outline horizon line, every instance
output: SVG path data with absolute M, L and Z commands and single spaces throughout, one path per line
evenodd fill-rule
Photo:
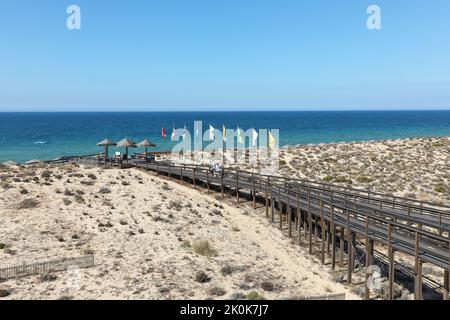
M 309 109 L 298 109 L 294 110 L 286 109 L 271 109 L 253 110 L 249 109 L 237 110 L 207 110 L 197 109 L 187 110 L 183 109 L 177 110 L 38 110 L 34 111 L 30 110 L 20 110 L 14 111 L 6 110 L 4 111 L 0 110 L 0 113 L 150 113 L 154 112 L 173 113 L 178 112 L 178 113 L 201 112 L 213 113 L 226 112 L 232 113 L 233 112 L 367 112 L 412 111 L 450 111 L 450 107 L 445 107 L 443 108 L 413 108 L 409 109 L 401 108 L 383 109 L 385 108 L 361 109 L 321 109 L 317 110 Z

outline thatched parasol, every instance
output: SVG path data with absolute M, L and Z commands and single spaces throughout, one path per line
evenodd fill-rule
M 128 160 L 128 148 L 135 148 L 137 147 L 136 143 L 132 141 L 127 138 L 124 138 L 124 139 L 120 141 L 117 143 L 117 147 L 121 148 L 125 148 L 126 150 L 126 157 Z
M 108 157 L 108 150 L 109 146 L 114 146 L 117 144 L 108 139 L 105 139 L 103 140 L 96 145 L 100 147 L 105 147 L 105 162 Z
M 148 147 L 156 147 L 156 145 L 147 139 L 144 139 L 144 140 L 136 145 L 139 147 L 145 147 L 145 154 L 147 157 L 147 151 Z

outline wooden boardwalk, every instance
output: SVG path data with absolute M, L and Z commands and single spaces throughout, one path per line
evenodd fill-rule
M 222 193 L 230 190 L 235 192 L 238 203 L 243 195 L 249 194 L 255 208 L 257 201 L 265 204 L 266 216 L 279 224 L 279 229 L 286 229 L 288 237 L 295 237 L 299 244 L 307 244 L 311 255 L 318 244 L 322 263 L 326 262 L 328 255 L 333 271 L 338 263 L 342 266 L 345 252 L 348 258 L 347 282 L 351 284 L 357 241 L 364 244 L 367 267 L 374 263 L 374 247 L 376 242 L 386 247 L 387 262 L 389 266 L 389 297 L 394 299 L 395 252 L 414 256 L 415 299 L 421 299 L 423 282 L 422 263 L 430 263 L 444 269 L 444 279 L 440 287 L 444 299 L 448 300 L 449 294 L 450 242 L 450 209 L 409 199 L 384 197 L 374 194 L 362 194 L 358 191 L 297 180 L 284 177 L 267 176 L 239 170 L 227 169 L 220 175 L 211 174 L 209 168 L 190 165 L 175 165 L 169 162 L 148 163 L 144 162 L 134 162 L 134 166 L 162 174 L 172 178 L 191 183 L 196 187 L 200 184 L 210 190 L 214 188 Z M 366 298 L 370 298 L 370 292 L 367 287 Z
M 191 165 L 177 165 L 167 161 L 148 162 L 133 160 L 125 165 L 155 172 L 194 186 L 217 190 L 223 196 L 225 192 L 233 192 L 236 196 L 238 204 L 242 197 L 248 197 L 255 208 L 257 203 L 264 203 L 266 216 L 286 232 L 288 237 L 295 238 L 300 245 L 307 245 L 311 254 L 320 254 L 321 263 L 329 263 L 334 271 L 337 264 L 342 267 L 347 256 L 347 283 L 352 283 L 352 275 L 355 270 L 355 257 L 358 250 L 364 252 L 366 267 L 373 265 L 375 259 L 385 259 L 388 266 L 389 298 L 394 300 L 394 286 L 396 270 L 400 265 L 395 259 L 396 253 L 414 257 L 414 267 L 411 272 L 414 279 L 414 299 L 422 299 L 424 279 L 422 269 L 423 263 L 429 263 L 443 269 L 443 281 L 437 284 L 428 278 L 424 280 L 435 284 L 435 289 L 440 292 L 445 300 L 449 300 L 450 246 L 450 208 L 416 200 L 383 195 L 371 192 L 278 176 L 269 176 L 240 170 L 225 168 L 222 174 L 213 175 L 207 167 Z M 375 252 L 375 244 L 382 244 L 382 252 Z M 366 284 L 365 298 L 370 299 L 370 291 Z

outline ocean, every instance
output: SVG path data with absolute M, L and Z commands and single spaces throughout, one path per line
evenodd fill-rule
M 450 111 L 352 111 L 286 112 L 267 111 L 263 112 L 117 112 L 104 113 L 91 112 L 69 113 L 0 113 L 0 162 L 11 160 L 19 162 L 25 162 L 32 159 L 47 160 L 63 156 L 93 154 L 102 151 L 96 144 L 107 137 L 116 142 L 126 137 L 138 142 L 147 137 L 158 146 L 151 150 L 167 150 L 171 148 L 170 137 L 173 126 L 177 128 L 187 128 L 193 135 L 194 121 L 198 120 L 203 122 L 203 131 L 207 130 L 210 124 L 221 131 L 222 125 L 229 129 L 239 128 L 246 130 L 251 128 L 260 129 L 280 129 L 280 146 L 301 144 L 379 140 L 431 136 L 450 136 Z M 161 137 L 161 129 L 164 125 L 168 137 L 163 145 Z

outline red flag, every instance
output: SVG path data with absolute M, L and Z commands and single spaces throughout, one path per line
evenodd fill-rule
M 165 130 L 163 126 L 161 132 L 161 137 L 164 139 L 166 136 Z

